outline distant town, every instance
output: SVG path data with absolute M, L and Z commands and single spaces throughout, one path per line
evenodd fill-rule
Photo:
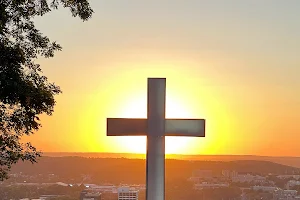
M 0 192 L 1 200 L 139 200 L 144 200 L 146 188 L 144 178 L 144 168 L 143 164 L 144 160 L 138 159 L 97 159 L 91 158 L 64 157 L 60 158 L 44 158 L 39 164 L 31 165 L 22 163 L 15 169 L 13 169 L 10 175 L 10 179 L 0 183 Z M 274 200 L 300 200 L 300 169 L 277 164 L 272 162 L 256 161 L 214 162 L 208 161 L 189 161 L 167 160 L 166 171 L 166 200 L 188 199 L 213 200 L 253 200 L 257 199 Z M 65 166 L 67 162 L 71 166 Z

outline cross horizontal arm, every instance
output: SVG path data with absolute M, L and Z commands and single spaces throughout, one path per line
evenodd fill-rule
M 205 120 L 203 119 L 166 119 L 165 124 L 165 136 L 186 136 L 201 137 L 205 137 Z
M 139 118 L 107 118 L 107 135 L 110 136 L 147 136 L 148 126 L 147 119 Z M 165 136 L 188 136 L 201 137 L 205 137 L 205 119 L 165 119 Z
M 145 136 L 147 133 L 147 119 L 137 118 L 107 118 L 107 136 Z

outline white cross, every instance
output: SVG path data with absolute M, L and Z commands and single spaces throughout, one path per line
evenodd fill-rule
M 148 78 L 147 119 L 116 118 L 107 118 L 107 136 L 134 136 L 147 135 L 146 175 L 146 200 L 164 200 L 165 196 L 165 136 L 186 136 L 205 137 L 205 119 L 165 119 L 166 80 L 167 78 Z

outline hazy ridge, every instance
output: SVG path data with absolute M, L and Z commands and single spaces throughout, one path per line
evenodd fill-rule
M 188 160 L 211 161 L 229 161 L 246 160 L 269 161 L 274 162 L 280 164 L 296 167 L 300 168 L 300 157 L 279 157 L 267 156 L 245 155 L 188 155 L 170 154 L 172 155 L 167 155 L 167 158 L 183 160 Z M 89 158 L 87 157 L 96 158 L 126 158 L 145 159 L 145 154 L 120 153 L 100 153 L 94 152 L 96 153 L 90 152 L 92 153 L 82 152 L 45 152 L 44 151 L 43 156 L 54 157 L 58 157 L 75 156 Z

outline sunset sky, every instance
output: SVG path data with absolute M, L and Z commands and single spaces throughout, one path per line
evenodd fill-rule
M 166 153 L 192 154 L 247 154 L 279 156 L 300 156 L 300 11 L 300 0 L 294 0 L 239 0 L 209 0 L 205 1 L 197 0 L 158 0 L 148 1 L 132 0 L 128 1 L 118 0 L 107 1 L 93 0 L 91 4 L 95 12 L 91 20 L 83 22 L 77 18 L 73 18 L 66 8 L 36 19 L 37 26 L 46 35 L 63 46 L 63 51 L 57 53 L 53 59 L 39 59 L 46 76 L 61 87 L 63 94 L 57 96 L 57 104 L 53 116 L 42 116 L 42 128 L 33 136 L 29 138 L 38 149 L 49 152 L 123 152 L 142 153 L 146 152 L 146 137 L 106 137 L 106 117 L 146 117 L 147 77 L 167 77 L 166 118 L 205 118 L 207 125 L 206 138 L 167 138 Z

